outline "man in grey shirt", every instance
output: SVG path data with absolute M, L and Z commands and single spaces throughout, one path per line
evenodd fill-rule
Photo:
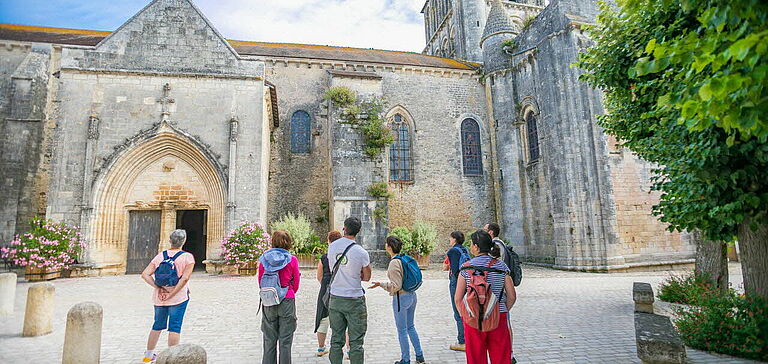
M 367 328 L 367 311 L 363 287 L 360 281 L 369 281 L 371 276 L 370 258 L 368 252 L 361 246 L 354 241 L 361 228 L 361 221 L 355 217 L 348 217 L 344 223 L 344 236 L 330 244 L 328 251 L 329 266 L 334 267 L 337 261 L 341 259 L 338 271 L 329 286 L 330 291 L 329 314 L 330 324 L 332 331 L 330 358 L 331 364 L 341 364 L 343 359 L 342 349 L 345 342 L 345 334 L 348 330 L 349 342 L 349 355 L 351 364 L 364 364 L 364 354 L 363 343 Z

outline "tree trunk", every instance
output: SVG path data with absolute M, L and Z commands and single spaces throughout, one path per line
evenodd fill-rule
M 724 294 L 728 286 L 728 276 L 727 244 L 722 241 L 713 241 L 705 239 L 701 231 L 697 229 L 690 233 L 695 242 L 697 247 L 695 267 L 695 271 L 697 275 L 704 276 L 710 279 L 711 286 Z
M 756 231 L 750 228 L 751 219 L 747 219 L 739 226 L 738 235 L 741 262 L 745 293 L 749 296 L 759 296 L 768 299 L 768 225 L 764 224 L 759 224 Z

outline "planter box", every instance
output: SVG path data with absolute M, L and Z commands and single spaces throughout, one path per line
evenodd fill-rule
M 254 263 L 250 263 L 239 266 L 237 274 L 243 276 L 253 276 L 258 274 L 258 267 L 259 263 L 257 262 L 252 262 Z
M 419 266 L 422 270 L 427 269 L 428 269 L 430 262 L 430 255 L 418 255 L 414 257 L 414 258 L 417 262 Z
M 28 281 L 45 281 L 52 280 L 58 278 L 61 274 L 60 270 L 55 271 L 49 268 L 40 268 L 28 266 L 25 269 L 25 279 Z
M 299 255 L 295 255 L 298 260 L 299 264 L 299 268 L 316 268 L 318 263 L 318 260 L 315 255 L 305 254 L 297 254 Z

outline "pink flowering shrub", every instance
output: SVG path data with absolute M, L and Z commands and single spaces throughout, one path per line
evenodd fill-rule
M 265 229 L 260 223 L 248 223 L 246 222 L 234 230 L 221 240 L 222 256 L 227 264 L 240 265 L 257 262 L 261 255 L 271 247 L 270 236 Z
M 16 236 L 7 246 L 0 248 L 0 258 L 7 259 L 19 266 L 46 269 L 54 271 L 69 267 L 83 250 L 87 246 L 77 226 L 71 227 L 66 224 L 35 217 L 31 222 L 32 228 L 25 234 Z

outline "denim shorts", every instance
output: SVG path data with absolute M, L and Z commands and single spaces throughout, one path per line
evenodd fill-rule
M 180 333 L 183 320 L 187 305 L 189 301 L 187 300 L 182 303 L 172 306 L 154 306 L 154 323 L 151 329 L 158 331 L 166 329 L 170 332 Z

